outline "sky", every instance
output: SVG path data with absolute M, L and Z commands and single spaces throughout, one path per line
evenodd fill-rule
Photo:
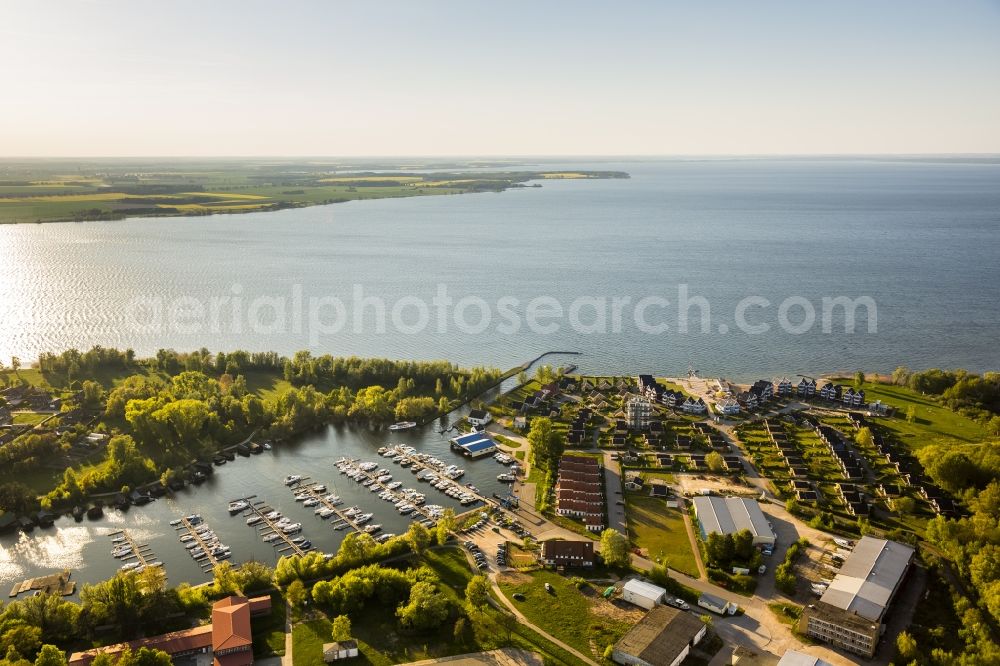
M 335 2 L 80 0 L 69 2 L 0 0 L 0 156 L 264 156 L 687 155 L 902 153 L 1000 153 L 1000 0 L 781 2 L 601 2 L 585 0 L 487 3 L 470 0 Z

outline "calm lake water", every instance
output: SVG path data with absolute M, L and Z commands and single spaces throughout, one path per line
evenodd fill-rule
M 171 584 L 203 581 L 210 578 L 187 553 L 169 521 L 184 515 L 198 512 L 233 553 L 233 564 L 254 559 L 273 565 L 280 555 L 271 544 L 264 543 L 241 515 L 229 516 L 228 501 L 253 495 L 304 526 L 302 535 L 323 552 L 335 552 L 347 531 L 334 531 L 331 521 L 314 516 L 314 508 L 302 507 L 282 481 L 288 474 L 297 474 L 325 484 L 345 501 L 341 509 L 356 505 L 375 515 L 370 524 L 382 524 L 384 532 L 404 533 L 411 521 L 365 487 L 341 474 L 333 464 L 343 456 L 376 462 L 392 471 L 394 479 L 427 495 L 426 503 L 455 508 L 457 514 L 475 507 L 464 507 L 428 484 L 417 481 L 413 473 L 376 454 L 379 447 L 391 443 L 406 443 L 466 470 L 460 482 L 474 484 L 483 495 L 506 494 L 509 486 L 496 480 L 497 475 L 509 470 L 489 456 L 473 461 L 451 451 L 447 438 L 455 433 L 439 434 L 439 423 L 419 429 L 394 433 L 349 427 L 331 428 L 248 458 L 239 457 L 219 468 L 207 481 L 141 507 L 133 507 L 124 512 L 109 510 L 100 520 L 76 522 L 69 516 L 63 517 L 51 528 L 34 530 L 31 534 L 8 534 L 0 537 L 0 586 L 6 592 L 16 581 L 69 568 L 78 584 L 101 581 L 113 575 L 122 563 L 111 556 L 111 533 L 126 528 L 138 542 L 150 545 L 156 559 L 163 561 Z
M 40 351 L 102 344 L 151 354 L 161 347 L 323 352 L 419 359 L 447 358 L 460 363 L 509 367 L 552 348 L 585 351 L 582 366 L 591 371 L 683 374 L 691 364 L 705 375 L 723 374 L 733 379 L 845 369 L 890 370 L 897 365 L 966 367 L 977 371 L 996 366 L 1000 332 L 1000 161 L 767 160 L 579 162 L 566 167 L 624 170 L 630 180 L 548 181 L 542 186 L 498 193 L 355 202 L 272 213 L 98 223 L 0 226 L 0 358 L 34 359 Z M 669 323 L 670 330 L 657 336 L 639 331 L 627 307 L 621 332 L 575 333 L 564 316 L 556 333 L 504 332 L 495 303 L 504 296 L 518 298 L 521 317 L 529 300 L 550 295 L 568 309 L 573 299 L 662 296 L 672 305 L 648 309 L 647 321 Z M 364 310 L 361 334 L 353 332 L 353 285 L 391 306 L 407 295 L 429 302 L 442 284 L 454 300 L 475 295 L 491 306 L 493 318 L 485 334 L 463 333 L 451 322 L 439 333 L 434 309 L 428 330 L 408 335 L 390 324 L 378 333 L 373 310 Z M 218 327 L 204 317 L 198 330 L 135 326 L 128 314 L 136 298 L 160 298 L 165 309 L 187 297 L 207 308 L 236 292 L 247 303 L 260 296 L 286 299 L 285 325 L 266 330 L 234 329 L 221 306 Z M 334 296 L 348 304 L 347 325 L 331 335 L 293 324 L 291 299 L 298 287 L 303 298 Z M 832 335 L 821 332 L 821 298 L 870 296 L 877 305 L 877 333 L 869 333 L 863 318 L 855 335 L 844 334 L 838 314 Z M 804 334 L 785 333 L 778 325 L 777 306 L 788 297 L 807 298 L 817 312 L 816 324 Z M 707 332 L 695 320 L 687 333 L 678 331 L 676 306 L 680 284 L 709 302 L 711 321 Z M 748 310 L 748 321 L 772 325 L 767 334 L 747 335 L 734 326 L 735 305 L 747 296 L 765 297 L 772 305 Z M 579 319 L 593 321 L 593 308 L 583 307 Z M 478 322 L 478 309 L 466 309 L 466 321 Z M 788 318 L 797 323 L 803 315 L 794 307 Z M 411 324 L 420 313 L 401 311 Z
M 1000 317 L 1000 160 L 757 159 L 749 160 L 673 160 L 548 164 L 540 168 L 618 169 L 632 174 L 628 180 L 567 180 L 501 193 L 369 201 L 260 214 L 73 224 L 0 226 L 0 358 L 34 359 L 40 351 L 99 345 L 133 348 L 144 356 L 162 347 L 267 350 L 422 359 L 446 358 L 461 364 L 510 367 L 551 349 L 583 351 L 574 361 L 588 372 L 682 374 L 691 366 L 707 376 L 723 375 L 736 380 L 837 370 L 891 371 L 896 365 L 997 369 Z M 60 522 L 58 529 L 0 541 L 0 582 L 63 566 L 79 567 L 78 580 L 98 580 L 114 570 L 103 533 L 125 525 L 148 537 L 174 583 L 201 575 L 180 547 L 166 519 L 197 509 L 218 529 L 239 560 L 273 555 L 247 527 L 224 511 L 227 499 L 254 492 L 304 520 L 306 536 L 325 549 L 340 539 L 294 503 L 280 479 L 289 473 L 308 473 L 335 486 L 348 499 L 353 485 L 331 467 L 339 456 L 370 455 L 388 436 L 333 429 L 286 449 L 229 464 L 203 488 L 97 523 Z M 428 329 L 411 335 L 390 324 L 379 333 L 373 312 L 364 313 L 360 334 L 349 324 L 334 334 L 295 324 L 294 297 L 336 297 L 351 306 L 355 285 L 391 306 L 410 296 L 430 303 L 442 284 L 454 300 L 478 296 L 491 308 L 492 320 L 483 334 L 463 332 L 450 322 L 439 332 L 433 309 Z M 647 321 L 671 325 L 659 335 L 640 331 L 626 306 L 620 332 L 576 332 L 563 317 L 554 333 L 503 329 L 498 302 L 505 297 L 518 298 L 517 315 L 523 319 L 527 301 L 548 295 L 568 309 L 575 299 L 666 297 L 672 305 L 649 307 Z M 205 307 L 235 294 L 245 304 L 263 297 L 286 300 L 284 324 L 265 330 L 231 326 L 223 303 L 218 327 L 203 317 L 200 330 L 136 326 L 129 314 L 136 299 L 160 299 L 166 309 L 185 299 Z M 855 334 L 845 334 L 838 316 L 831 334 L 821 329 L 821 298 L 869 296 L 877 305 L 877 332 L 869 333 L 863 317 Z M 805 299 L 816 312 L 816 324 L 801 335 L 780 328 L 777 306 L 792 296 Z M 676 306 L 680 284 L 711 307 L 708 331 L 695 320 L 687 333 L 678 330 Z M 766 334 L 746 334 L 735 325 L 736 304 L 748 297 L 762 297 L 771 305 L 748 309 L 747 320 L 771 325 Z M 492 460 L 467 463 L 468 480 L 485 489 L 499 470 Z M 449 455 L 444 437 L 428 432 L 408 435 L 424 449 Z M 579 319 L 594 322 L 593 308 L 583 307 Z M 802 320 L 801 304 L 788 315 L 793 324 Z M 465 319 L 476 322 L 478 310 L 471 306 Z M 412 305 L 406 324 L 420 316 Z M 362 491 L 369 504 L 384 504 Z

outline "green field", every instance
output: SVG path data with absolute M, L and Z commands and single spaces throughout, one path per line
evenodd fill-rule
M 542 571 L 502 578 L 499 582 L 502 591 L 531 623 L 586 655 L 593 655 L 596 661 L 609 663 L 600 656 L 606 646 L 615 642 L 630 628 L 632 623 L 598 611 L 601 606 L 612 607 L 612 603 L 600 598 L 600 589 L 587 585 L 582 592 L 570 583 L 569 579 L 550 571 Z M 525 601 L 516 601 L 512 596 L 515 592 L 525 595 Z M 546 582 L 552 586 L 553 592 L 545 591 Z M 595 656 L 591 644 L 597 647 L 599 653 Z
M 457 548 L 428 550 L 420 559 L 410 559 L 410 565 L 427 564 L 440 578 L 439 588 L 458 607 L 468 626 L 459 643 L 454 636 L 454 622 L 447 623 L 437 631 L 413 634 L 401 631 L 393 607 L 384 605 L 374 600 L 356 613 L 351 613 L 352 631 L 359 644 L 360 656 L 357 663 L 385 666 L 428 658 L 494 649 L 509 644 L 492 623 L 499 612 L 489 608 L 484 616 L 470 617 L 464 610 L 464 590 L 473 575 L 462 549 Z M 322 645 L 330 640 L 331 622 L 326 615 L 314 608 L 312 618 L 293 627 L 293 661 L 296 666 L 322 666 Z M 509 645 L 540 653 L 552 664 L 572 664 L 579 661 L 523 624 L 513 626 Z
M 363 171 L 357 164 L 306 161 L 204 160 L 195 161 L 106 159 L 73 161 L 57 160 L 0 161 L 4 177 L 0 192 L 0 223 L 106 220 L 134 217 L 233 214 L 345 202 L 353 200 L 503 191 L 532 180 L 543 180 L 553 173 L 541 171 L 466 171 L 469 165 L 459 164 L 432 166 L 425 172 L 403 171 L 403 165 L 368 163 Z M 619 172 L 583 171 L 558 174 L 561 178 L 619 178 L 628 176 Z
M 979 443 L 991 438 L 981 424 L 937 403 L 931 398 L 904 387 L 866 382 L 863 386 L 868 401 L 880 400 L 896 408 L 896 414 L 893 418 L 879 419 L 877 423 L 894 432 L 900 440 L 914 451 L 931 444 L 960 445 Z M 911 423 L 906 420 L 907 410 L 911 407 L 915 408 L 915 421 Z
M 633 546 L 645 549 L 650 559 L 659 562 L 666 560 L 669 567 L 694 577 L 698 577 L 699 573 L 681 512 L 677 509 L 666 507 L 665 500 L 630 492 L 626 497 L 629 538 Z

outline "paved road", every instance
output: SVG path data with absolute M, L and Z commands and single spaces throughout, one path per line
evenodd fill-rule
M 616 530 L 624 535 L 628 535 L 623 492 L 623 482 L 621 468 L 619 462 L 613 459 L 611 452 L 604 451 L 603 458 L 606 498 L 608 527 Z
M 820 657 L 836 666 L 846 666 L 861 663 L 875 665 L 887 663 L 888 657 L 866 661 L 847 657 L 824 646 L 804 646 L 791 632 L 790 627 L 781 623 L 766 604 L 784 598 L 776 592 L 771 568 L 782 560 L 789 545 L 803 535 L 820 548 L 832 539 L 830 535 L 810 527 L 787 512 L 782 503 L 774 501 L 767 478 L 760 477 L 742 449 L 730 423 L 714 423 L 711 417 L 704 421 L 719 428 L 732 445 L 734 453 L 742 458 L 748 480 L 768 501 L 762 502 L 761 507 L 769 519 L 778 538 L 776 549 L 767 563 L 769 571 L 760 578 L 756 594 L 752 597 L 745 597 L 728 591 L 704 579 L 698 579 L 671 569 L 671 577 L 700 593 L 707 593 L 735 603 L 744 609 L 744 615 L 732 617 L 714 617 L 714 628 L 727 645 L 711 663 L 716 664 L 728 663 L 726 656 L 732 653 L 728 645 L 747 645 L 780 656 L 790 648 Z M 557 538 L 578 539 L 578 534 L 555 525 L 534 510 L 533 484 L 518 484 L 518 491 L 522 500 L 517 515 L 537 539 Z M 604 458 L 609 520 L 609 524 L 627 535 L 627 525 L 623 506 L 615 503 L 622 496 L 615 494 L 622 482 L 620 467 L 606 451 Z M 676 383 L 685 385 L 696 394 L 710 389 L 706 380 L 675 379 Z M 526 439 L 496 424 L 492 430 L 518 441 L 528 458 L 529 445 Z M 655 564 L 651 561 L 633 554 L 630 559 L 634 567 L 641 571 L 650 571 Z M 780 411 L 787 412 L 801 406 L 794 402 Z M 705 577 L 704 564 L 699 559 L 699 572 Z M 688 521 L 689 539 L 695 538 Z M 695 554 L 699 555 L 696 542 L 692 542 Z M 880 654 L 887 655 L 891 650 L 883 649 Z

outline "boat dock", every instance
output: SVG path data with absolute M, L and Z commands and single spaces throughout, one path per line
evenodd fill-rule
M 426 454 L 412 453 L 397 447 L 395 450 L 402 461 L 406 461 L 407 465 L 410 469 L 426 470 L 447 481 L 467 495 L 474 497 L 476 501 L 486 504 L 490 503 L 486 497 L 456 479 L 446 477 L 444 468 L 437 467 Z M 462 502 L 463 506 L 475 504 L 474 502 Z M 443 489 L 435 488 L 443 493 L 447 494 Z M 367 476 L 371 477 L 370 473 L 364 472 Z
M 71 572 L 68 568 L 59 573 L 28 579 L 14 585 L 12 588 L 9 596 L 13 598 L 24 592 L 35 591 L 39 591 L 46 594 L 57 594 L 63 596 L 67 596 L 75 593 L 75 582 L 70 581 Z
M 182 517 L 179 524 L 174 527 L 181 537 L 185 533 L 193 537 L 193 541 L 197 543 L 203 554 L 198 556 L 192 555 L 192 556 L 205 572 L 212 569 L 222 560 L 213 553 L 218 544 L 212 543 L 196 529 L 203 525 L 208 526 L 203 521 L 191 522 L 188 517 Z
M 317 482 L 312 482 L 308 477 L 304 477 L 297 485 L 289 487 L 293 494 L 304 490 L 326 508 L 330 509 L 337 518 L 331 521 L 331 525 L 336 529 L 340 529 L 342 525 L 356 532 L 362 532 L 363 528 L 349 516 L 346 515 L 345 510 L 324 498 L 328 493 L 325 491 L 316 491 L 316 486 L 321 485 Z
M 153 552 L 148 544 L 139 544 L 127 530 L 118 530 L 107 535 L 116 541 L 116 546 L 127 545 L 131 547 L 131 552 L 126 556 L 119 558 L 129 566 L 132 570 L 144 570 L 149 567 L 154 566 L 162 566 L 162 563 L 157 561 Z
M 368 488 L 375 487 L 392 495 L 396 502 L 403 501 L 409 501 L 405 495 L 397 490 L 390 489 L 384 484 L 380 483 L 374 473 L 359 469 L 358 471 L 367 478 L 372 480 Z M 412 517 L 418 517 L 436 523 L 437 519 L 429 513 L 425 507 L 412 502 L 409 503 L 413 506 Z
M 267 517 L 275 510 L 262 500 L 256 500 L 256 495 L 239 499 L 248 502 L 248 508 L 241 513 L 241 517 L 248 518 L 255 516 L 259 516 L 259 522 L 250 526 L 259 530 L 259 534 L 262 538 L 272 534 L 278 536 L 273 542 L 275 549 L 282 555 L 287 554 L 304 555 L 307 551 L 293 541 L 293 536 L 285 533 L 283 529 L 277 525 L 278 519 L 273 520 Z

